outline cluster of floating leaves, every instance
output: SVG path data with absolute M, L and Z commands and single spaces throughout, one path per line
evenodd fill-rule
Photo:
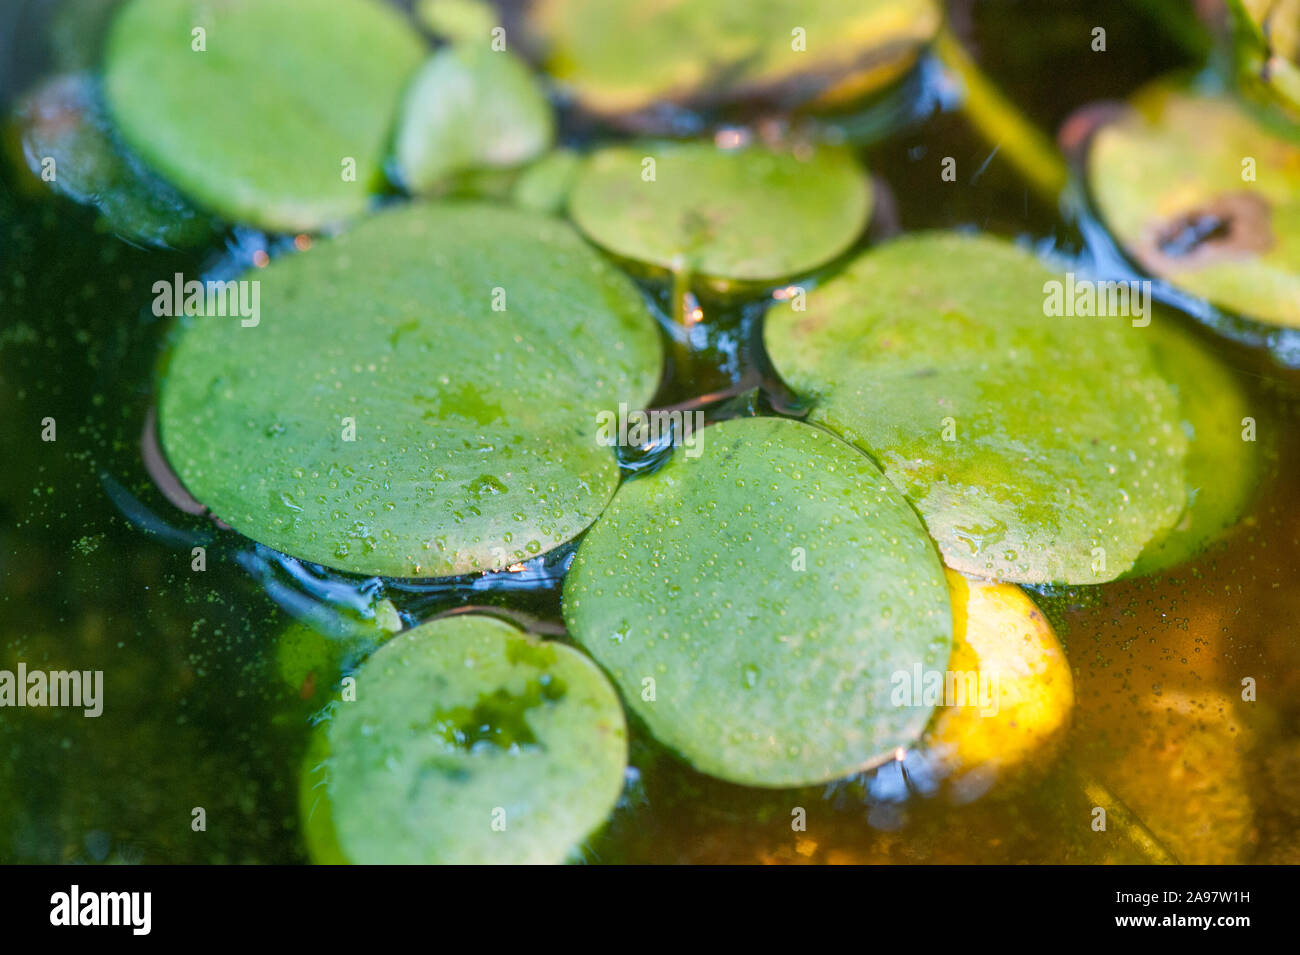
M 953 233 L 916 234 L 853 254 L 874 208 L 870 177 L 850 149 L 810 134 L 767 142 L 645 139 L 582 151 L 557 147 L 551 95 L 627 130 L 664 132 L 689 109 L 695 117 L 766 102 L 812 112 L 858 99 L 902 75 L 941 26 L 932 0 L 781 3 L 539 0 L 523 25 L 524 49 L 509 48 L 494 10 L 462 0 L 420 3 L 421 20 L 444 41 L 430 54 L 412 22 L 374 0 L 339 0 L 320 18 L 312 0 L 128 0 L 109 24 L 100 74 L 66 73 L 31 93 L 15 115 L 23 159 L 37 176 L 53 156 L 60 193 L 96 207 L 111 230 L 147 245 L 202 245 L 222 220 L 278 232 L 339 233 L 257 271 L 264 319 L 254 331 L 211 318 L 179 323 L 159 382 L 159 437 L 186 491 L 233 529 L 288 556 L 353 574 L 428 579 L 503 570 L 581 539 L 564 584 L 564 623 L 580 650 L 483 616 L 432 621 L 405 631 L 394 609 L 332 641 L 301 625 L 282 640 L 281 671 L 291 685 L 356 667 L 355 702 L 329 707 L 304 762 L 302 804 L 308 846 L 320 861 L 561 861 L 610 814 L 628 766 L 624 705 L 663 746 L 703 773 L 753 787 L 793 787 L 841 779 L 918 747 L 972 799 L 1004 773 L 1051 751 L 1074 701 L 1070 673 L 1050 625 L 1017 585 L 1088 585 L 1179 564 L 1202 550 L 1246 509 L 1257 474 L 1235 434 L 1245 401 L 1230 376 L 1162 310 L 1148 327 L 1045 319 L 1041 295 L 1058 273 L 1007 240 Z M 1300 328 L 1300 239 L 1295 238 L 1300 139 L 1275 105 L 1161 82 L 1075 143 L 1095 211 L 1137 268 L 1248 322 Z M 698 459 L 679 450 L 630 480 L 594 434 L 600 411 L 649 406 L 665 369 L 655 312 L 626 271 L 644 281 L 669 276 L 682 303 L 698 290 L 775 297 L 763 330 L 770 363 L 804 403 L 806 422 L 768 415 L 711 424 Z M 914 668 L 1007 671 L 995 721 L 890 699 L 891 674 Z M 376 212 L 377 196 L 395 187 L 426 198 Z M 817 72 L 807 71 L 799 43 L 818 43 Z M 830 278 L 807 289 L 796 280 L 829 267 Z

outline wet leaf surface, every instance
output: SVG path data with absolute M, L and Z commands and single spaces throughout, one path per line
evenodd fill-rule
M 1103 220 L 1131 258 L 1151 273 L 1228 311 L 1269 324 L 1300 328 L 1300 137 L 1258 118 L 1246 105 L 1222 96 L 1192 94 L 1158 84 L 1144 90 L 1131 102 L 1134 108 L 1094 133 L 1087 159 L 1087 183 Z
M 381 166 L 401 94 L 423 55 L 423 43 L 408 23 L 387 5 L 369 0 L 332 0 L 327 11 L 312 0 L 222 0 L 130 0 L 114 20 L 105 51 L 105 89 L 109 108 L 124 138 L 153 168 L 191 198 L 228 219 L 278 231 L 312 231 L 361 213 L 381 179 Z M 204 50 L 194 49 L 201 28 Z
M 1128 317 L 1050 317 L 1045 314 L 1047 283 L 1061 279 L 1027 253 L 997 239 L 936 233 L 898 239 L 861 257 L 835 278 L 808 294 L 805 312 L 783 303 L 768 313 L 764 337 L 776 369 L 794 389 L 814 401 L 809 419 L 823 424 L 869 452 L 918 509 L 950 567 L 970 574 L 1014 582 L 1100 583 L 1124 573 L 1152 538 L 1173 525 L 1183 510 L 1186 438 L 1180 426 L 1176 395 L 1157 370 L 1148 347 L 1148 328 L 1134 327 Z
M 871 209 L 871 188 L 863 170 L 850 153 L 825 146 L 804 157 L 756 146 L 727 150 L 706 143 L 646 144 L 605 148 L 590 156 L 578 175 L 568 207 L 575 222 L 594 241 L 618 255 L 653 266 L 721 280 L 770 281 L 812 269 L 846 250 L 866 225 Z
M 356 701 L 339 703 L 328 729 L 329 760 L 325 771 L 328 806 L 340 853 L 352 863 L 424 864 L 559 863 L 605 819 L 622 789 L 627 757 L 626 725 L 617 695 L 607 679 L 587 657 L 566 645 L 540 641 L 491 617 L 463 615 L 430 623 L 393 638 L 364 664 L 356 676 Z
M 951 610 L 939 560 L 919 522 L 898 493 L 864 455 L 821 429 L 785 419 L 755 418 L 723 422 L 700 432 L 697 458 L 679 449 L 661 470 L 625 484 L 583 542 L 564 586 L 564 612 L 571 634 L 611 673 L 627 705 L 658 740 L 703 773 L 754 786 L 794 786 L 829 780 L 863 768 L 918 737 L 931 713 L 929 705 L 898 707 L 891 700 L 891 675 L 914 665 L 941 666 L 951 650 Z
M 373 216 L 350 232 L 245 277 L 260 282 L 260 322 L 247 328 L 239 317 L 196 317 L 180 336 L 162 382 L 159 423 L 163 449 L 188 491 L 239 532 L 293 556 L 347 571 L 403 577 L 451 575 L 498 569 L 539 554 L 578 535 L 599 513 L 618 483 L 613 450 L 597 443 L 597 411 L 646 403 L 658 382 L 662 357 L 657 330 L 637 290 L 564 224 L 535 214 L 485 204 L 415 205 Z

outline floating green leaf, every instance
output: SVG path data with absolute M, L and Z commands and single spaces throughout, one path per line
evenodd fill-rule
M 75 202 L 92 205 L 101 213 L 106 227 L 132 241 L 163 248 L 195 246 L 212 236 L 214 223 L 113 140 L 112 128 L 104 114 L 94 79 L 87 73 L 62 74 L 42 84 L 22 100 L 14 111 L 24 159 L 32 174 Z
M 339 845 L 327 790 L 329 763 L 329 739 L 326 724 L 313 729 L 308 738 L 308 746 L 300 767 L 298 794 L 300 828 L 310 861 L 319 865 L 346 865 L 348 861 Z
M 597 411 L 645 405 L 657 384 L 662 358 L 657 329 L 636 289 L 566 225 L 549 217 L 483 203 L 416 204 L 370 217 L 350 232 L 244 277 L 260 282 L 260 321 L 252 328 L 236 317 L 195 318 L 180 337 L 162 383 L 159 432 L 169 461 L 190 493 L 243 534 L 294 556 L 352 572 L 396 576 L 442 576 L 498 569 L 555 547 L 580 533 L 600 512 L 618 483 L 613 451 L 597 443 Z
M 578 153 L 568 149 L 556 149 L 542 157 L 522 171 L 513 186 L 511 196 L 514 202 L 523 207 L 546 213 L 559 214 L 567 205 L 570 193 L 582 161 Z
M 557 863 L 605 820 L 622 788 L 627 756 L 626 723 L 614 688 L 590 659 L 566 645 L 539 641 L 498 620 L 482 616 L 458 616 L 429 623 L 394 638 L 364 664 L 356 677 L 356 701 L 340 703 L 329 728 L 328 801 L 338 845 L 346 859 L 358 863 Z
M 1243 440 L 1243 432 L 1252 414 L 1244 392 L 1231 373 L 1188 333 L 1180 329 L 1167 314 L 1157 313 L 1150 328 L 1152 351 L 1159 369 L 1178 394 L 1182 427 L 1188 438 L 1186 464 L 1187 506 L 1177 523 L 1149 544 L 1131 572 L 1134 577 L 1180 564 L 1200 554 L 1212 541 L 1236 523 L 1247 508 L 1255 492 L 1259 474 L 1258 444 Z
M 1221 96 L 1194 95 L 1156 84 L 1135 97 L 1132 110 L 1094 133 L 1087 159 L 1088 185 L 1103 219 L 1132 258 L 1153 274 L 1220 307 L 1266 323 L 1300 328 L 1300 137 L 1260 120 L 1246 105 Z
M 539 0 L 529 11 L 529 25 L 546 49 L 546 69 L 569 88 L 583 106 L 600 114 L 643 110 L 661 99 L 708 105 L 773 95 L 801 103 L 846 85 L 860 95 L 891 79 L 912 62 L 937 29 L 942 15 L 934 0 L 821 0 L 814 4 L 793 0 L 773 0 L 757 4 L 744 0 Z
M 370 193 L 381 180 L 381 166 L 401 93 L 424 53 L 418 34 L 389 5 L 371 0 L 331 0 L 327 10 L 315 0 L 130 0 L 113 22 L 105 53 L 105 87 L 110 110 L 127 142 L 160 173 L 188 195 L 231 220 L 282 231 L 313 230 L 364 211 Z
M 396 157 L 399 174 L 409 189 L 418 192 L 429 192 L 453 174 L 481 167 L 513 167 L 532 159 L 549 148 L 555 129 L 549 103 L 527 67 L 508 52 L 490 50 L 486 34 L 480 43 L 446 47 L 436 52 L 416 76 L 407 94 L 396 139 Z
M 818 783 L 863 769 L 921 734 L 932 707 L 900 707 L 891 702 L 893 675 L 943 664 L 951 650 L 952 616 L 942 565 L 915 514 L 866 456 L 823 430 L 782 418 L 750 418 L 722 422 L 701 432 L 698 458 L 679 451 L 655 474 L 626 483 L 582 543 L 564 586 L 564 613 L 571 633 L 614 678 L 627 704 L 657 738 L 703 772 L 742 784 L 777 787 Z
M 769 312 L 764 336 L 776 369 L 792 387 L 814 400 L 810 417 L 868 451 L 919 510 L 950 567 L 975 575 L 1016 582 L 1100 583 L 1128 570 L 1149 541 L 1173 525 L 1183 509 L 1186 445 L 1175 394 L 1155 366 L 1148 345 L 1150 333 L 1127 317 L 1048 317 L 1045 302 L 1056 276 L 1031 256 L 1000 240 L 952 234 L 928 234 L 896 240 L 857 259 L 845 272 L 808 295 L 804 312 L 784 303 Z
M 596 242 L 621 256 L 660 267 L 721 280 L 769 281 L 819 267 L 848 248 L 866 225 L 871 207 L 871 189 L 863 170 L 847 151 L 824 146 L 805 158 L 760 147 L 724 150 L 705 143 L 657 144 L 606 148 L 590 156 L 580 172 L 569 202 L 574 221 Z

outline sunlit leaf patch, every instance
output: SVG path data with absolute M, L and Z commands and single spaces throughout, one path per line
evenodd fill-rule
M 902 238 L 863 255 L 842 273 L 808 294 L 804 311 L 782 303 L 768 313 L 764 339 L 776 369 L 793 388 L 813 402 L 810 417 L 869 452 L 920 512 L 950 568 L 1005 581 L 1095 583 L 1113 579 L 1131 567 L 1148 542 L 1173 525 L 1183 510 L 1185 438 L 1176 395 L 1154 364 L 1143 316 L 1049 316 L 1052 283 L 1065 281 L 1025 252 L 994 238 L 936 233 Z

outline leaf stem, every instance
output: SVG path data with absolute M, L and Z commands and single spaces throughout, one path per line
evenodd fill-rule
M 943 27 L 934 41 L 934 50 L 945 67 L 957 77 L 964 89 L 963 109 L 973 125 L 984 138 L 1004 152 L 1045 202 L 1055 207 L 1068 179 L 1068 170 L 1064 160 L 1049 138 L 1027 120 L 978 67 L 948 28 Z

